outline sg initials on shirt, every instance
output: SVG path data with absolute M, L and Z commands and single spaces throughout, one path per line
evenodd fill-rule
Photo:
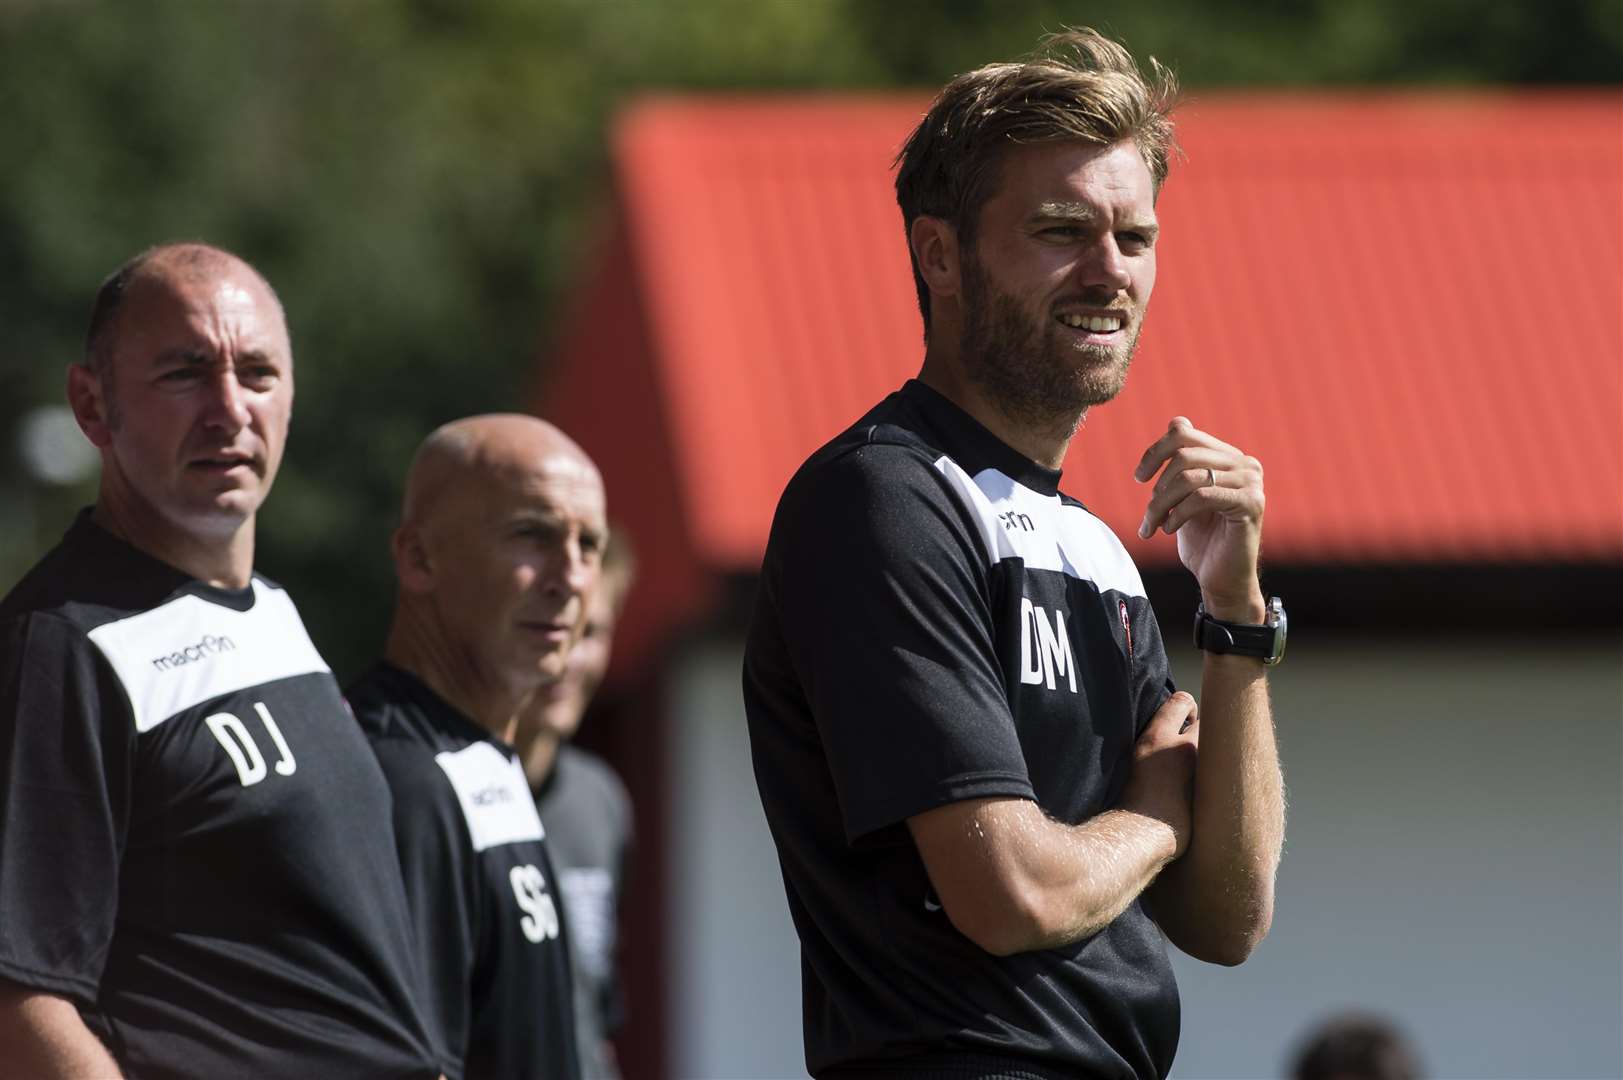
M 1076 668 L 1065 620 L 1065 613 L 1057 609 L 1050 613 L 1043 606 L 1034 604 L 1029 598 L 1021 597 L 1021 683 L 1033 685 L 1043 685 L 1053 691 L 1062 681 L 1073 694 L 1077 693 Z
M 548 891 L 543 873 L 535 865 L 526 864 L 513 867 L 509 872 L 509 879 L 518 903 L 524 913 L 520 920 L 520 927 L 527 940 L 536 944 L 559 937 L 560 922 L 555 903 Z

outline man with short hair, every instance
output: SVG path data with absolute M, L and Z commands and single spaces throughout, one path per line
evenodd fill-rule
M 590 1080 L 616 1080 L 620 1071 L 611 1037 L 623 1022 L 624 1004 L 616 969 L 619 920 L 632 841 L 632 805 L 623 783 L 608 762 L 572 742 L 608 669 L 615 626 L 634 578 L 634 558 L 623 532 L 611 527 L 598 586 L 587 605 L 587 620 L 561 680 L 543 687 L 522 713 L 517 744 L 541 819 L 549 826 L 549 842 L 569 923 L 576 993 L 576 1021 L 584 1075 Z
M 1158 628 L 1136 568 L 1110 529 L 1058 489 L 1059 469 L 1084 414 L 1121 390 L 1155 280 L 1158 190 L 1167 170 L 1173 85 L 1162 67 L 1146 80 L 1125 48 L 1091 31 L 1067 31 L 1024 62 L 984 66 L 949 83 L 901 151 L 897 183 L 927 334 L 921 374 L 810 458 L 785 489 L 772 527 L 745 656 L 744 688 L 755 771 L 802 945 L 806 1058 L 813 1075 L 912 1077 L 1164 1077 L 1176 1050 L 1180 1004 L 1161 934 L 1197 958 L 1240 963 L 1268 930 L 1283 829 L 1282 786 L 1263 672 L 1283 646 L 1283 618 L 1265 605 L 1257 578 L 1263 499 L 1261 465 L 1180 417 L 1143 454 L 1134 476 L 1153 485 L 1139 533 L 1170 532 L 1202 591 L 1203 705 L 1173 690 Z
M 109 278 L 95 300 L 85 362 L 69 369 L 68 394 L 77 422 L 102 455 L 98 500 L 0 604 L 0 1061 L 18 1076 L 436 1076 L 438 1058 L 419 1007 L 406 901 L 391 846 L 388 787 L 286 592 L 253 570 L 255 524 L 282 457 L 293 400 L 293 361 L 282 309 L 268 282 L 242 259 L 206 244 L 177 244 L 144 251 Z
M 383 659 L 349 689 L 349 699 L 392 788 L 399 859 L 428 976 L 428 1006 L 449 1049 L 448 1077 L 579 1077 L 566 913 L 557 905 L 557 877 L 515 743 L 521 709 L 538 688 L 561 679 L 581 633 L 607 535 L 604 491 L 598 471 L 581 449 L 557 428 L 533 417 L 499 413 L 444 424 L 427 438 L 410 467 L 401 523 L 392 540 L 398 600 Z

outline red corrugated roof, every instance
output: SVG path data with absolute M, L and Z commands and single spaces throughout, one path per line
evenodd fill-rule
M 1619 560 L 1623 555 L 1623 91 L 1470 95 L 1198 95 L 1179 115 L 1184 150 L 1162 195 L 1159 278 L 1139 356 L 1122 397 L 1092 413 L 1071 449 L 1063 487 L 1105 517 L 1147 562 L 1175 558 L 1166 537 L 1141 545 L 1133 536 L 1145 494 L 1129 475 L 1139 453 L 1178 412 L 1259 456 L 1268 475 L 1267 557 L 1275 563 Z M 927 100 L 823 98 L 650 100 L 622 117 L 615 150 L 624 228 L 605 271 L 589 286 L 547 409 L 610 464 L 611 499 L 622 509 L 658 486 L 670 517 L 641 523 L 667 540 L 679 532 L 691 573 L 757 567 L 778 493 L 803 458 L 920 367 L 921 330 L 889 165 Z M 636 430 L 614 417 L 627 394 L 646 395 Z M 640 342 L 609 347 L 626 333 L 612 322 L 638 322 Z

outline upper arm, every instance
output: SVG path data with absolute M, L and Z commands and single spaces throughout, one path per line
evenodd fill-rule
M 33 615 L 8 620 L 0 629 L 0 864 L 7 871 L 0 875 L 0 977 L 83 1002 L 94 1001 L 113 934 L 120 866 L 128 815 L 129 774 L 135 731 L 121 687 L 92 645 L 73 627 L 51 616 Z
M 986 951 L 1002 956 L 1020 950 L 1030 938 L 1028 928 L 1041 924 L 1040 893 L 1025 874 L 1025 849 L 1041 841 L 1040 832 L 1051 825 L 1036 804 L 1026 799 L 965 799 L 908 818 L 909 828 L 933 887 L 948 918 L 959 931 Z
M 1032 795 L 993 640 L 991 604 L 984 554 L 962 507 L 922 456 L 901 447 L 869 445 L 798 479 L 779 508 L 766 580 L 789 661 L 811 712 L 836 791 L 848 839 L 854 840 L 927 809 L 964 799 Z
M 75 1005 L 62 997 L 0 980 L 0 1060 L 19 1075 L 38 1077 L 118 1077 L 118 1066 L 106 1049 L 84 1023 Z

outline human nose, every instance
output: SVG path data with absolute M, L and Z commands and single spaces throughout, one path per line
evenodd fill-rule
M 235 369 L 227 368 L 216 375 L 207 385 L 207 407 L 206 422 L 212 426 L 235 433 L 247 426 L 250 418 L 244 390 L 237 378 Z
M 1106 235 L 1090 246 L 1078 269 L 1083 279 L 1082 284 L 1092 287 L 1106 287 L 1115 292 L 1124 291 L 1132 284 L 1132 277 L 1127 263 L 1114 236 Z
M 564 543 L 559 557 L 553 563 L 553 573 L 549 574 L 548 587 L 559 595 L 570 596 L 583 594 L 591 584 L 594 569 L 579 541 L 572 538 Z

